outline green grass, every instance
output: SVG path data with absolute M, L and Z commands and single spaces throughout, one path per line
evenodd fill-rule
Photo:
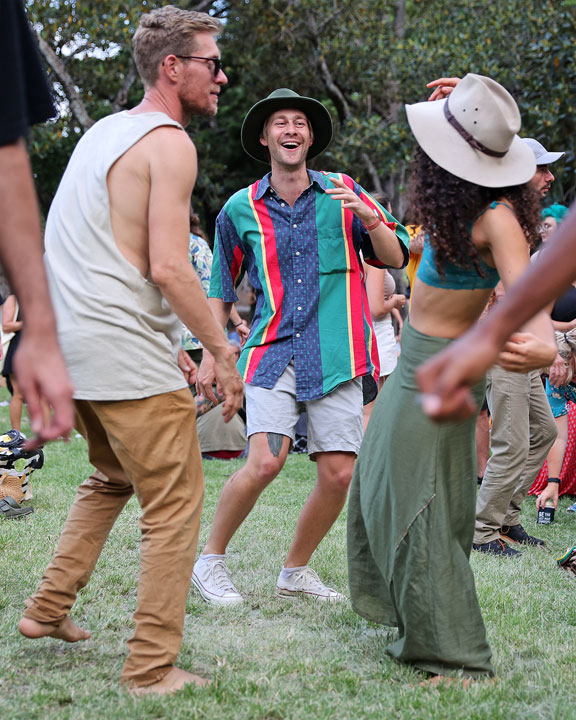
M 394 632 L 361 620 L 346 603 L 329 606 L 308 602 L 283 601 L 274 597 L 274 586 L 299 511 L 314 482 L 315 466 L 302 456 L 289 456 L 285 469 L 264 495 L 230 546 L 229 561 L 235 581 L 248 600 L 243 606 L 222 610 L 204 604 L 195 592 L 189 596 L 180 667 L 213 677 L 213 685 L 201 690 L 188 688 L 174 697 L 133 699 L 119 688 L 118 680 L 132 628 L 131 617 L 135 607 L 139 548 L 138 505 L 131 501 L 115 527 L 91 581 L 73 609 L 73 618 L 94 633 L 90 641 L 73 646 L 51 639 L 28 641 L 15 631 L 25 598 L 34 590 L 51 555 L 77 485 L 90 471 L 83 440 L 74 437 L 69 444 L 59 443 L 46 447 L 46 467 L 32 476 L 35 514 L 18 521 L 0 521 L 0 719 L 62 720 L 139 718 L 265 720 L 422 718 L 489 719 L 576 718 L 576 692 L 572 678 L 576 661 L 576 586 L 572 576 L 557 569 L 554 559 L 576 540 L 576 518 L 564 512 L 570 499 L 563 499 L 553 527 L 536 526 L 534 499 L 526 500 L 523 521 L 527 531 L 547 538 L 548 549 L 527 549 L 520 560 L 505 561 L 473 553 L 472 562 L 499 681 L 493 686 L 477 682 L 468 692 L 458 687 L 435 689 L 418 687 L 419 674 L 387 657 L 383 651 Z M 344 513 L 314 556 L 313 565 L 325 581 L 346 592 L 345 519 Z M 205 462 L 207 492 L 200 542 L 205 540 L 221 487 L 240 462 Z M 7 408 L 0 408 L 0 429 L 8 428 Z

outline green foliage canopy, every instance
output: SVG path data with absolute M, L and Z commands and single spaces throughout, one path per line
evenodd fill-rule
M 403 212 L 410 157 L 414 144 L 406 120 L 402 104 L 424 100 L 428 94 L 425 83 L 435 78 L 475 72 L 492 76 L 510 90 L 519 103 L 523 118 L 522 135 L 539 138 L 550 149 L 567 151 L 567 156 L 553 168 L 557 179 L 550 196 L 566 203 L 576 195 L 574 175 L 576 133 L 574 111 L 576 85 L 573 44 L 576 27 L 576 7 L 573 0 L 504 0 L 487 6 L 483 0 L 462 0 L 449 4 L 440 0 L 266 0 L 209 0 L 179 6 L 207 11 L 224 19 L 225 27 L 220 43 L 229 84 L 222 94 L 218 118 L 195 118 L 189 130 L 197 145 L 200 159 L 200 174 L 194 200 L 210 229 L 216 214 L 229 195 L 265 172 L 264 166 L 247 159 L 239 144 L 239 130 L 244 115 L 251 105 L 277 87 L 289 87 L 322 100 L 331 109 L 337 130 L 333 145 L 313 165 L 349 172 L 368 188 L 387 190 L 399 215 Z M 38 0 L 28 3 L 28 13 L 38 32 L 41 49 L 48 62 L 61 112 L 60 119 L 32 131 L 31 150 L 43 209 L 47 208 L 75 142 L 95 119 L 137 103 L 142 92 L 131 57 L 130 40 L 141 14 L 163 3 L 146 0 Z

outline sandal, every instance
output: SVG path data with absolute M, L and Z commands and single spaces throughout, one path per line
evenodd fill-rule
M 23 507 L 11 497 L 0 499 L 0 516 L 9 519 L 18 519 L 23 516 L 34 512 L 33 507 Z

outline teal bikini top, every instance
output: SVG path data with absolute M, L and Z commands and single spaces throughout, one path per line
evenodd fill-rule
M 421 281 L 427 285 L 444 289 L 464 290 L 479 289 L 493 289 L 499 281 L 499 275 L 497 270 L 486 263 L 483 259 L 479 257 L 479 265 L 485 275 L 481 277 L 473 267 L 465 268 L 460 267 L 449 261 L 444 262 L 445 279 L 439 274 L 434 261 L 434 252 L 426 236 L 417 276 Z M 469 224 L 471 233 L 473 222 L 489 209 L 494 209 L 499 203 L 512 210 L 508 204 L 500 201 L 494 201 Z

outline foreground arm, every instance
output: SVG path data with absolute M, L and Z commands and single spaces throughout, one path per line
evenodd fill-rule
M 72 398 L 73 390 L 57 340 L 55 320 L 51 305 L 43 261 L 43 252 L 39 215 L 32 174 L 24 140 L 0 147 L 0 257 L 13 291 L 18 299 L 24 324 L 19 348 L 15 356 L 15 373 L 28 408 L 32 432 L 38 437 L 32 442 L 39 444 L 62 436 L 67 437 L 73 425 L 74 413 Z M 41 407 L 41 400 L 46 400 L 53 412 L 46 426 Z

